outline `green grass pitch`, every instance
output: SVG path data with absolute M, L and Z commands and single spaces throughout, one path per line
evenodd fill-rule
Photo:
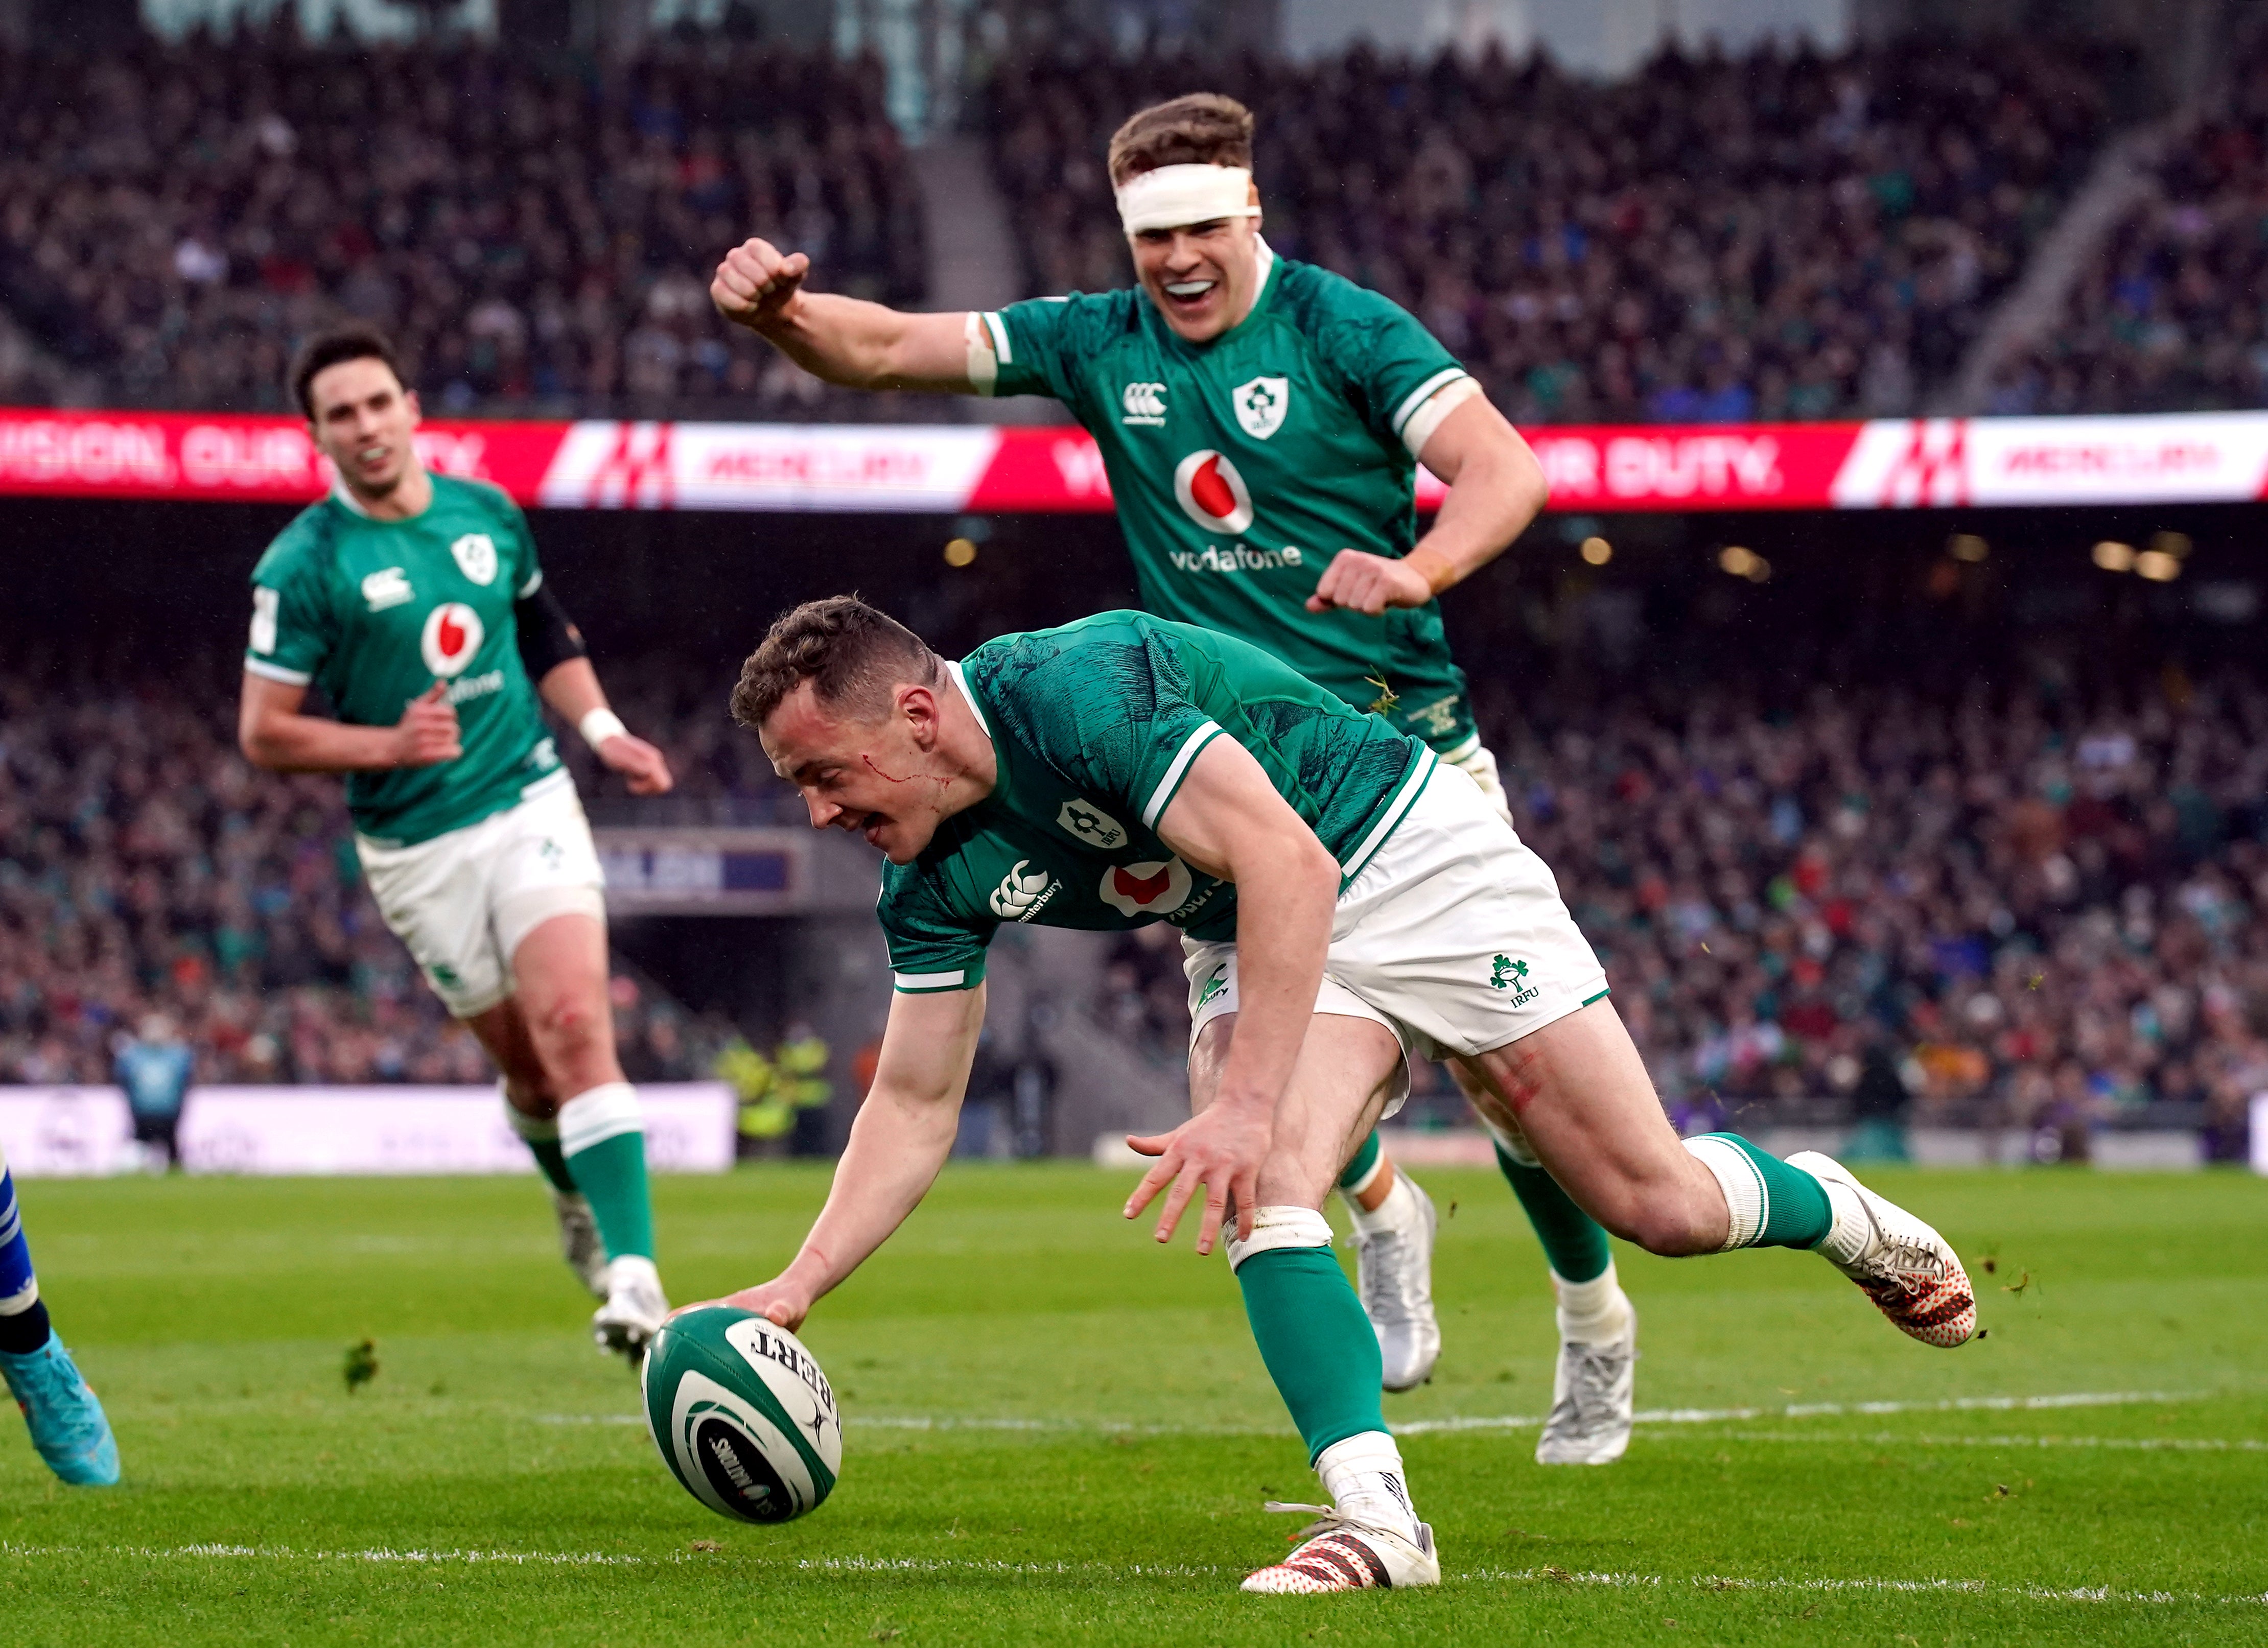
M 1318 1599 L 1244 1599 L 1233 1585 L 1295 1527 L 1260 1505 L 1317 1491 L 1250 1343 L 1226 1264 L 1154 1247 L 1115 1215 L 1130 1175 L 1079 1166 L 953 1166 L 907 1229 L 807 1327 L 849 1416 L 844 1477 L 829 1504 L 797 1525 L 765 1530 L 717 1519 L 669 1481 L 639 1422 L 633 1379 L 593 1350 L 535 1181 L 30 1182 L 21 1194 L 46 1297 L 116 1421 L 127 1482 L 114 1492 L 64 1490 L 0 1426 L 0 1565 L 9 1637 L 23 1643 L 210 1642 L 1366 1644 L 2268 1642 L 2268 1183 L 2233 1175 L 1880 1174 L 1882 1188 L 1938 1222 L 1979 1268 L 1986 1340 L 1951 1353 L 1906 1342 L 1815 1257 L 1778 1251 L 1675 1262 L 1619 1255 L 1643 1323 L 1639 1429 L 1627 1460 L 1608 1469 L 1543 1469 L 1531 1458 L 1553 1347 L 1541 1259 L 1502 1183 L 1478 1172 L 1423 1174 L 1445 1215 L 1437 1269 L 1447 1347 L 1433 1384 L 1387 1404 L 1445 1559 L 1439 1591 Z M 824 1168 L 784 1167 L 658 1185 L 665 1275 L 682 1299 L 755 1281 L 784 1261 L 825 1192 Z M 379 1372 L 352 1395 L 341 1375 L 348 1346 L 374 1338 Z

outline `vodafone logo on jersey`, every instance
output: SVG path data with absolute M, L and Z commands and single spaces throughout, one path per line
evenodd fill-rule
M 465 670 L 478 652 L 484 637 L 484 627 L 477 611 L 466 604 L 452 602 L 438 606 L 427 616 L 421 636 L 421 650 L 426 667 L 438 678 L 453 678 Z
M 1211 449 L 1200 449 L 1182 459 L 1173 478 L 1176 500 L 1186 514 L 1201 527 L 1233 535 L 1244 533 L 1253 524 L 1254 511 L 1248 490 L 1239 471 L 1225 454 Z
M 1163 861 L 1110 866 L 1103 872 L 1098 891 L 1102 899 L 1127 916 L 1169 914 L 1187 901 L 1193 882 L 1189 872 L 1177 857 Z

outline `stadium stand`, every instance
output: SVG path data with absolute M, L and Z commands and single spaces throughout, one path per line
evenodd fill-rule
M 1665 55 L 1628 80 L 1604 87 L 1572 78 L 1541 58 L 1390 60 L 1361 48 L 1306 67 L 1247 58 L 1229 72 L 1172 57 L 1020 66 L 989 90 L 995 166 L 1022 232 L 1033 295 L 1123 285 L 1130 278 L 1103 165 L 1108 134 L 1123 116 L 1154 99 L 1198 88 L 1229 92 L 1255 108 L 1260 137 L 1256 158 L 1271 245 L 1384 291 L 1416 312 L 1520 422 L 1803 419 L 1915 411 L 1928 386 L 1949 378 L 1995 299 L 2011 284 L 2106 133 L 2110 53 L 2007 39 L 1966 52 L 1897 44 L 1834 57 L 1764 52 L 1736 61 Z
M 493 1075 L 473 1038 L 449 1020 L 381 922 L 359 878 L 338 779 L 255 773 L 232 747 L 234 683 L 73 675 L 51 660 L 0 673 L 0 1082 L 107 1083 L 114 1039 L 158 1008 L 186 1027 L 202 1082 L 482 1082 Z M 618 965 L 613 989 L 624 1063 L 637 1080 L 704 1076 L 732 1027 L 696 1019 Z
M 280 26 L 263 35 L 140 43 L 111 55 L 67 56 L 0 49 L 0 305 L 100 404 L 246 409 L 283 409 L 281 376 L 296 339 L 315 326 L 357 314 L 393 330 L 431 411 L 564 415 L 889 416 L 890 405 L 848 396 L 839 409 L 822 385 L 728 340 L 706 297 L 707 273 L 722 250 L 762 224 L 812 253 L 828 288 L 902 302 L 918 297 L 924 278 L 922 206 L 880 101 L 879 68 L 723 40 L 661 44 L 626 68 L 472 48 L 341 49 L 305 45 Z M 29 401 L 52 393 L 54 371 L 21 360 L 0 398 Z
M 2100 256 L 2077 285 L 2060 323 L 2037 346 L 2005 368 L 1993 385 L 1987 410 L 2002 413 L 2070 413 L 2250 408 L 2268 406 L 2268 330 L 2258 298 L 2268 276 L 2268 33 L 2256 32 L 2253 46 L 2233 67 L 2226 109 L 2168 147 L 2145 198 L 2106 239 Z

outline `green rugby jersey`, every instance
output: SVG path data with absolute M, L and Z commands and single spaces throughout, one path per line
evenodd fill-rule
M 1057 397 L 1097 439 L 1145 607 L 1162 616 L 1223 631 L 1262 646 L 1358 708 L 1371 708 L 1390 688 L 1394 725 L 1446 752 L 1470 742 L 1475 732 L 1463 676 L 1450 657 L 1437 602 L 1372 617 L 1343 610 L 1311 614 L 1303 605 L 1342 548 L 1400 558 L 1415 545 L 1414 458 L 1401 438 L 1410 418 L 1433 394 L 1469 375 L 1416 319 L 1388 299 L 1320 268 L 1276 257 L 1263 247 L 1261 290 L 1247 319 L 1206 345 L 1181 340 L 1138 288 L 1024 301 L 983 315 L 998 363 L 994 394 L 1037 394 Z
M 342 722 L 392 726 L 409 703 L 442 680 L 459 716 L 463 754 L 456 761 L 426 768 L 350 772 L 346 797 L 357 832 L 382 846 L 409 845 L 464 827 L 514 805 L 534 788 L 571 782 L 558 757 L 518 650 L 513 604 L 538 588 L 542 576 L 523 513 L 504 493 L 487 484 L 435 475 L 429 509 L 406 522 L 373 519 L 336 492 L 307 508 L 269 544 L 252 575 L 254 609 L 246 670 L 284 683 L 320 685 Z
M 1233 938 L 1235 929 L 1234 887 L 1183 864 L 1154 831 L 1198 754 L 1215 737 L 1228 736 L 1248 750 L 1351 879 L 1422 791 L 1437 760 L 1424 745 L 1359 711 L 1247 642 L 1142 614 L 1119 610 L 1056 629 L 998 636 L 950 667 L 994 746 L 998 782 L 985 799 L 946 820 L 924 851 L 907 865 L 885 865 L 879 910 L 899 992 L 971 990 L 984 978 L 986 945 L 1004 922 L 1110 931 L 1165 920 L 1203 939 Z

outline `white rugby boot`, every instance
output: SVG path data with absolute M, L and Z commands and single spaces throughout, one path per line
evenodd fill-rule
M 1634 1422 L 1634 1377 L 1637 1355 L 1635 1310 L 1626 1306 L 1627 1324 L 1623 1334 L 1608 1343 L 1588 1343 L 1563 1339 L 1556 1371 L 1552 1405 L 1535 1452 L 1536 1462 L 1546 1465 L 1606 1465 L 1619 1460 L 1627 1449 Z
M 1414 1522 L 1414 1534 L 1381 1520 L 1348 1515 L 1330 1507 L 1269 1501 L 1265 1508 L 1271 1512 L 1310 1512 L 1318 1519 L 1293 1537 L 1302 1542 L 1282 1561 L 1255 1571 L 1241 1582 L 1241 1591 L 1258 1594 L 1315 1594 L 1365 1589 L 1410 1588 L 1440 1584 L 1440 1563 L 1430 1526 Z
M 1830 1232 L 1815 1249 L 1858 1285 L 1902 1332 L 1927 1344 L 1948 1349 L 1965 1343 L 1976 1331 L 1976 1303 L 1971 1282 L 1954 1249 L 1932 1226 L 1861 1185 L 1845 1167 L 1822 1153 L 1805 1151 L 1786 1158 L 1789 1165 L 1810 1173 L 1827 1188 L 1834 1215 Z
M 552 1189 L 563 1257 L 591 1295 L 602 1299 L 608 1297 L 608 1269 L 603 1245 L 588 1201 L 579 1194 Z
M 1378 1211 L 1357 1218 L 1353 1239 L 1357 1252 L 1359 1297 L 1379 1343 L 1382 1362 L 1381 1386 L 1391 1393 L 1415 1388 L 1430 1379 L 1440 1350 L 1441 1336 L 1431 1287 L 1431 1263 L 1438 1222 L 1436 1210 L 1425 1192 L 1396 1165 L 1395 1186 Z
M 593 1336 L 601 1352 L 620 1352 L 636 1367 L 642 1360 L 646 1346 L 665 1321 L 670 1309 L 652 1260 L 626 1254 L 607 1266 L 607 1299 L 593 1317 Z

